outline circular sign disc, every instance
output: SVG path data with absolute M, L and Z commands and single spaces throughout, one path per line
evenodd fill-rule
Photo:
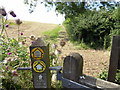
M 44 55 L 44 51 L 40 48 L 34 48 L 33 50 L 32 48 L 31 54 L 32 58 L 36 59 L 37 60 L 42 59 Z
M 33 64 L 33 70 L 37 72 L 44 72 L 46 68 L 46 66 L 44 62 L 42 61 L 35 61 Z

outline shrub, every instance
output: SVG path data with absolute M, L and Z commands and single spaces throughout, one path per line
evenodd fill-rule
M 117 10 L 111 11 L 103 10 L 99 10 L 101 11 L 86 11 L 85 13 L 79 14 L 79 16 L 72 18 L 67 18 L 64 23 L 64 25 L 66 28 L 67 32 L 69 36 L 72 41 L 76 41 L 80 43 L 82 42 L 89 46 L 89 47 L 94 48 L 102 48 L 104 47 L 106 49 L 110 46 L 111 38 L 113 35 L 120 35 L 120 30 L 118 30 L 120 26 L 119 23 L 120 19 L 117 17 L 119 17 L 119 13 L 118 15 Z

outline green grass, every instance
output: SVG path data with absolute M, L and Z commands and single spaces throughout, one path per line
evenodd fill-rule
M 70 42 L 74 44 L 72 45 L 74 45 L 76 49 L 83 50 L 83 49 L 86 50 L 91 48 L 84 43 L 82 41 L 81 43 L 76 41 L 72 41 Z
M 84 43 L 80 43 L 80 44 L 75 45 L 75 48 L 80 50 L 81 49 L 85 49 L 86 50 L 91 48 L 89 47 Z
M 57 26 L 55 29 L 44 32 L 42 33 L 50 38 L 47 39 L 52 40 L 56 40 L 57 39 L 59 35 L 59 31 L 63 30 L 63 27 L 61 26 Z

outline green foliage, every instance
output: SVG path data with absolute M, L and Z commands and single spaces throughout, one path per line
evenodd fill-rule
M 27 88 L 31 88 L 32 86 L 32 82 L 30 80 L 33 78 L 31 77 L 32 75 L 31 73 L 27 71 L 26 73 L 26 71 L 22 72 L 24 71 L 19 71 L 19 72 L 15 70 L 19 67 L 30 67 L 30 63 L 29 62 L 30 58 L 29 57 L 29 53 L 27 51 L 27 47 L 21 44 L 15 39 L 8 38 L 9 42 L 8 42 L 4 40 L 2 46 L 4 47 L 1 47 L 2 53 L 3 58 L 1 60 L 2 66 L 1 70 L 2 70 L 3 79 L 2 77 L 3 81 L 2 83 L 3 87 L 1 88 L 8 89 L 12 89 L 10 88 L 16 89 L 26 87 Z
M 103 71 L 99 76 L 100 79 L 107 80 L 108 76 L 108 75 L 107 71 Z
M 117 14 L 117 10 L 113 11 L 102 10 L 100 11 L 87 11 L 82 14 L 79 14 L 79 16 L 73 18 L 69 18 L 65 20 L 64 25 L 65 26 L 69 36 L 71 40 L 76 41 L 80 43 L 82 42 L 89 46 L 90 47 L 95 49 L 98 48 L 103 48 L 103 46 L 106 50 L 111 44 L 111 39 L 113 35 L 120 35 L 120 31 L 119 28 L 120 26 L 118 17 L 120 16 Z
M 43 32 L 44 35 L 50 38 L 47 38 L 51 40 L 56 40 L 57 39 L 59 35 L 59 31 L 63 30 L 64 29 L 60 26 L 59 26 L 54 29 L 49 31 Z
M 107 80 L 108 76 L 108 74 L 106 70 L 102 72 L 99 76 L 100 79 Z M 117 84 L 120 84 L 120 70 L 117 70 L 115 81 Z
M 111 44 L 111 39 L 113 35 L 119 35 L 120 33 L 119 27 L 120 28 L 119 22 L 120 24 L 119 20 L 120 14 L 119 16 L 120 9 L 116 9 L 119 5 L 120 3 L 118 2 L 100 2 L 99 0 L 94 2 L 78 2 L 49 2 L 46 0 L 46 2 L 40 4 L 44 4 L 45 6 L 50 8 L 50 6 L 55 6 L 55 11 L 56 9 L 57 13 L 60 13 L 65 15 L 65 19 L 66 19 L 64 23 L 69 36 L 71 40 L 80 42 L 82 41 L 87 45 L 92 48 L 102 48 L 107 49 Z M 26 0 L 24 0 L 26 5 L 27 4 L 31 6 L 30 7 L 34 6 L 34 3 Z M 30 9 L 33 11 L 34 11 L 31 7 Z M 36 1 L 38 0 L 34 0 Z
M 3 19 L 7 16 L 1 16 L 2 20 L 2 24 L 0 26 L 2 26 L 1 29 L 2 30 L 0 36 L 0 68 L 1 66 L 0 70 L 1 74 L 0 72 L 0 78 L 1 76 L 0 81 L 1 81 L 0 84 L 2 83 L 2 87 L 0 87 L 1 88 L 5 89 L 6 90 L 13 90 L 11 89 L 16 90 L 14 89 L 21 90 L 23 88 L 33 88 L 33 85 L 31 79 L 32 81 L 32 73 L 28 71 L 17 71 L 17 68 L 20 67 L 30 67 L 30 60 L 29 56 L 28 47 L 24 45 L 25 41 L 25 37 L 23 37 L 23 33 L 20 33 L 19 26 L 21 25 L 10 23 L 7 19 Z M 8 36 L 7 29 L 10 25 L 17 25 L 18 27 L 18 34 L 17 32 L 18 36 L 17 39 L 13 38 L 9 38 Z M 8 24 L 9 22 L 9 26 Z
M 80 50 L 82 49 L 86 50 L 91 48 L 89 47 L 84 43 L 83 42 L 79 43 L 80 42 L 71 41 L 75 47 L 75 48 Z

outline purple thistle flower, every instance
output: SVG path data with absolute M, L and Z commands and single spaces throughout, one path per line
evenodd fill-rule
M 34 42 L 36 41 L 32 41 L 32 45 Z
M 9 27 L 9 24 L 6 24 L 5 27 Z
M 2 16 L 6 16 L 7 14 L 4 8 L 2 8 L 0 9 L 0 13 Z
M 12 70 L 12 75 L 14 76 L 18 76 L 18 74 L 16 70 Z
M 9 12 L 11 16 L 12 15 L 14 17 L 16 17 L 16 13 L 15 15 L 14 11 L 11 11 Z
M 20 35 L 23 35 L 23 33 L 20 33 Z
M 9 52 L 8 51 L 8 55 L 11 55 L 13 53 Z

